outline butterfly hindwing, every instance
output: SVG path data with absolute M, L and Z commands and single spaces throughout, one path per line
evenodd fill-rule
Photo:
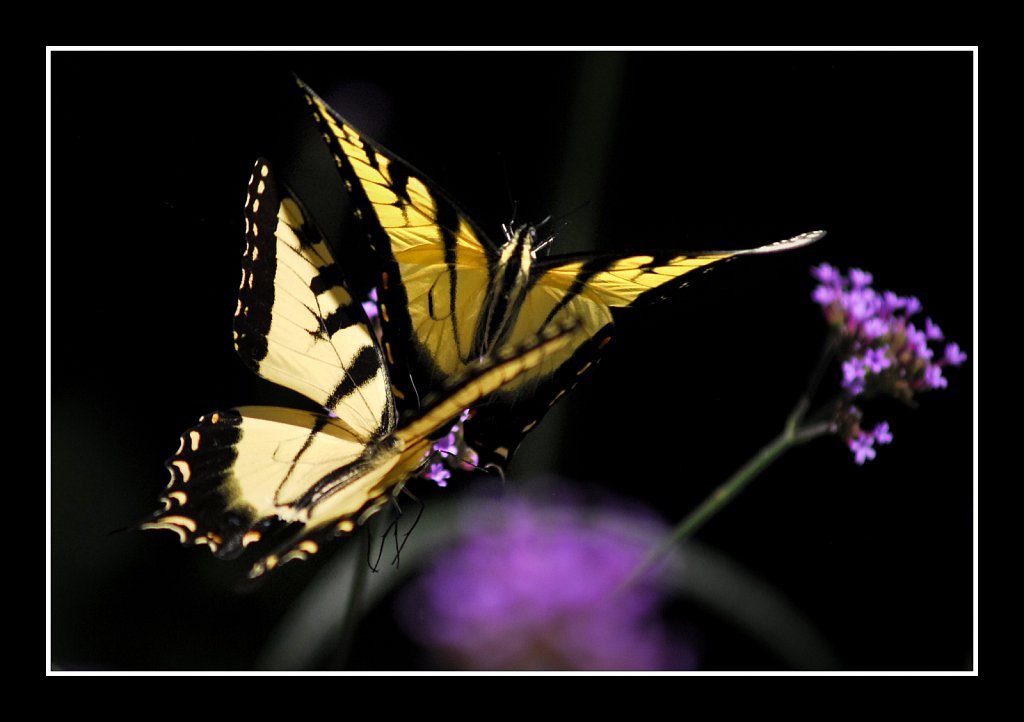
M 381 460 L 367 453 L 368 446 L 332 417 L 292 409 L 273 407 L 244 407 L 207 415 L 183 435 L 178 453 L 166 463 L 172 478 L 161 500 L 165 508 L 141 528 L 174 530 L 183 544 L 206 545 L 221 558 L 234 558 L 250 545 L 259 542 L 272 549 L 259 562 L 257 569 L 269 568 L 292 552 L 314 553 L 325 538 L 351 531 L 385 501 L 386 478 L 398 459 Z

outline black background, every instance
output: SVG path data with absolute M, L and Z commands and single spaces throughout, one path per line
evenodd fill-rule
M 565 403 L 564 428 L 540 427 L 557 452 L 546 462 L 524 445 L 519 462 L 523 475 L 543 467 L 587 485 L 644 501 L 670 522 L 679 519 L 780 429 L 816 358 L 825 334 L 807 270 L 821 261 L 871 270 L 879 287 L 917 296 L 950 338 L 971 352 L 973 334 L 972 55 L 968 52 L 827 52 L 435 53 L 393 51 L 349 53 L 56 52 L 52 56 L 51 330 L 52 366 L 51 597 L 52 665 L 64 669 L 248 669 L 278 618 L 323 562 L 291 565 L 253 593 L 234 591 L 246 567 L 178 547 L 171 534 L 110 533 L 148 515 L 167 478 L 161 464 L 200 413 L 247 403 L 292 403 L 292 397 L 251 375 L 233 354 L 230 329 L 242 246 L 241 206 L 250 169 L 259 155 L 278 163 L 332 234 L 341 234 L 340 187 L 289 77 L 294 71 L 358 126 L 435 179 L 496 239 L 516 204 L 521 221 L 554 215 L 560 233 L 556 249 L 709 249 L 750 247 L 820 227 L 830 235 L 808 250 L 727 263 L 664 304 L 621 316 L 616 340 L 599 367 Z M 781 591 L 816 625 L 846 669 L 963 669 L 972 665 L 972 354 L 964 368 L 949 371 L 950 389 L 921 397 L 919 408 L 872 407 L 867 420 L 889 419 L 896 440 L 864 468 L 832 437 L 789 453 L 698 535 Z M 592 123 L 610 128 L 606 167 L 577 198 L 564 151 Z M 780 668 L 754 644 L 711 626 L 704 633 L 704 669 Z M 356 667 L 403 669 L 418 664 L 401 647 L 365 642 L 350 662 Z M 604 106 L 573 105 L 588 76 L 613 100 Z M 395 639 L 382 612 L 361 630 L 360 640 Z M 574 226 L 594 228 L 589 238 L 576 238 Z

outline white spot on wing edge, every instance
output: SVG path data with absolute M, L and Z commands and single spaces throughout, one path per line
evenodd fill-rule
M 171 462 L 171 465 L 177 469 L 181 477 L 182 483 L 188 483 L 191 476 L 191 470 L 189 465 L 185 460 L 176 459 Z

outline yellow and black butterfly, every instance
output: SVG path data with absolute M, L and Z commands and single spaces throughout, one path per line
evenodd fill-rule
M 485 354 L 453 375 L 413 411 L 400 415 L 396 410 L 386 363 L 360 303 L 352 297 L 331 251 L 295 197 L 276 184 L 268 163 L 260 160 L 250 181 L 245 209 L 246 245 L 234 324 L 235 348 L 249 367 L 264 378 L 301 393 L 324 408 L 324 414 L 280 407 L 250 406 L 208 414 L 182 436 L 179 451 L 166 463 L 172 478 L 161 500 L 163 507 L 141 528 L 173 530 L 184 544 L 205 545 L 220 558 L 233 558 L 253 543 L 265 550 L 249 574 L 253 578 L 290 560 L 314 555 L 326 539 L 350 532 L 395 496 L 431 457 L 432 440 L 443 434 L 464 409 L 529 371 L 570 344 L 575 331 L 571 322 L 519 345 Z
M 328 146 L 378 265 L 379 301 L 385 346 L 395 395 L 401 408 L 414 408 L 417 390 L 432 388 L 498 348 L 523 341 L 547 328 L 577 318 L 583 329 L 569 345 L 493 393 L 489 405 L 465 422 L 465 438 L 483 462 L 503 466 L 526 434 L 595 361 L 612 335 L 612 310 L 659 298 L 686 283 L 686 274 L 732 257 L 796 249 L 820 239 L 825 232 L 812 232 L 750 250 L 691 253 L 576 254 L 538 257 L 537 227 L 523 224 L 506 232 L 505 244 L 495 245 L 462 210 L 422 174 L 355 128 L 303 83 L 297 81 Z

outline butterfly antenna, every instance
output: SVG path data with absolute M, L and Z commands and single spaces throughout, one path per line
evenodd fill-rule
M 552 231 L 549 237 L 535 248 L 535 252 L 539 251 L 547 246 L 560 234 L 568 227 L 568 218 L 581 210 L 591 203 L 587 201 L 582 203 L 578 206 L 556 219 L 550 215 L 541 222 L 537 224 L 537 229 L 549 222 L 553 222 L 556 227 Z

